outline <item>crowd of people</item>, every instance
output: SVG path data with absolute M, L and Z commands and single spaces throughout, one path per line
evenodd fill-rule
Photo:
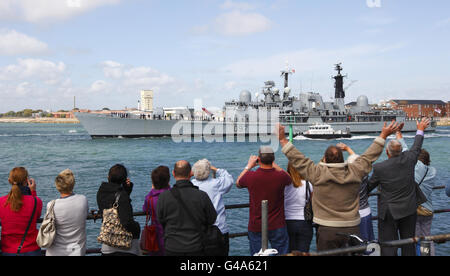
M 134 217 L 131 196 L 134 185 L 128 177 L 126 166 L 117 164 L 110 168 L 107 181 L 101 184 L 97 193 L 97 202 L 99 213 L 115 208 L 122 231 L 117 236 L 127 232 L 131 243 L 126 247 L 117 247 L 102 243 L 101 252 L 102 256 L 205 256 L 205 237 L 207 230 L 214 225 L 220 230 L 221 248 L 216 254 L 222 256 L 229 256 L 229 230 L 225 208 L 224 197 L 236 183 L 236 188 L 248 190 L 250 203 L 248 227 L 249 252 L 251 256 L 262 253 L 262 201 L 268 201 L 268 238 L 271 246 L 280 256 L 294 251 L 309 252 L 316 227 L 316 245 L 318 252 L 347 247 L 350 235 L 356 235 L 367 241 L 375 241 L 371 211 L 368 199 L 371 191 L 378 187 L 380 194 L 378 201 L 378 238 L 379 242 L 430 235 L 433 212 L 431 191 L 437 171 L 432 167 L 429 153 L 422 148 L 424 132 L 431 122 L 428 118 L 417 123 L 417 132 L 414 144 L 409 150 L 401 133 L 403 124 L 397 123 L 385 124 L 380 134 L 363 154 L 358 155 L 348 146 L 342 143 L 328 147 L 321 162 L 315 163 L 301 152 L 286 138 L 284 125 L 279 125 L 277 130 L 282 151 L 289 161 L 286 171 L 275 162 L 275 153 L 271 147 L 261 146 L 257 156 L 250 156 L 247 165 L 236 180 L 224 169 L 217 168 L 206 159 L 197 161 L 193 166 L 186 160 L 177 161 L 172 170 L 165 166 L 160 166 L 151 171 L 151 189 L 142 205 L 142 210 L 150 217 L 155 240 L 154 249 L 143 250 L 143 229 Z M 37 195 L 35 181 L 29 178 L 27 170 L 21 166 L 10 171 L 8 180 L 11 185 L 11 193 L 0 198 L 1 251 L 4 256 L 40 256 L 44 253 L 36 241 L 39 231 L 37 221 L 42 214 L 43 202 Z M 53 242 L 45 251 L 45 256 L 82 256 L 86 254 L 86 220 L 88 216 L 88 202 L 85 196 L 74 193 L 75 179 L 73 171 L 65 170 L 55 178 L 55 186 L 61 197 L 47 204 L 47 210 L 54 210 L 56 230 Z M 374 164 L 382 154 L 388 137 L 396 133 L 396 139 L 389 142 L 386 151 L 388 157 L 386 161 Z M 402 255 L 416 255 L 418 249 L 413 244 L 402 246 Z M 397 248 L 382 247 L 382 255 L 397 255 Z M 170 184 L 171 174 L 176 181 L 172 188 Z M 344 160 L 344 152 L 349 154 L 348 160 Z

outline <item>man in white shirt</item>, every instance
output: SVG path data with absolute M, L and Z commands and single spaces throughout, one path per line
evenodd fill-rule
M 212 165 L 208 160 L 204 159 L 194 164 L 193 168 L 194 178 L 191 182 L 201 190 L 207 193 L 212 202 L 217 213 L 217 218 L 215 224 L 220 230 L 222 233 L 225 244 L 224 252 L 224 256 L 228 256 L 229 250 L 229 231 L 226 219 L 225 206 L 223 200 L 223 196 L 230 191 L 234 182 L 233 178 L 225 169 L 218 169 Z M 215 177 L 210 177 L 210 171 L 214 171 Z

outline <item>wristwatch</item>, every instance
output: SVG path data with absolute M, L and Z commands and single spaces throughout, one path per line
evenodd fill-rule
M 246 165 L 245 170 L 249 170 L 248 171 L 251 169 L 247 166 Z

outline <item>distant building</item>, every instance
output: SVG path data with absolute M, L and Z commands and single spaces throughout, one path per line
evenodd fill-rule
M 448 101 L 446 105 L 446 116 L 449 117 L 450 115 L 450 101 Z
M 390 103 L 394 109 L 403 110 L 406 114 L 408 118 L 433 117 L 446 117 L 448 113 L 448 104 L 443 101 L 439 100 L 392 100 L 388 102 Z
M 154 95 L 153 90 L 142 90 L 141 93 L 140 106 L 140 110 L 143 111 L 153 111 L 153 97 Z
M 74 116 L 73 112 L 65 112 L 62 111 L 58 112 L 51 112 L 52 117 L 55 118 L 60 118 L 73 119 L 74 117 Z

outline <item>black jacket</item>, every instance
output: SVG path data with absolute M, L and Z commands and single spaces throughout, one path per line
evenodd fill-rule
M 164 240 L 166 249 L 172 252 L 181 253 L 198 252 L 202 251 L 202 236 L 197 224 L 191 218 L 184 208 L 183 210 L 176 199 L 169 190 L 159 195 L 157 206 L 157 216 L 164 229 Z M 215 223 L 217 215 L 216 211 L 207 193 L 201 191 L 188 180 L 177 181 L 174 187 L 180 191 L 180 196 L 192 215 L 200 222 L 203 227 L 204 232 L 206 227 Z
M 114 203 L 116 198 L 115 193 L 120 192 L 119 206 L 118 209 L 119 218 L 121 223 L 125 229 L 133 234 L 133 239 L 140 239 L 140 227 L 139 223 L 134 220 L 133 213 L 133 209 L 131 203 L 130 195 L 132 191 L 133 185 L 132 183 L 130 187 L 124 188 L 122 185 L 114 183 L 108 183 L 104 182 L 101 185 L 97 193 L 97 202 L 100 214 L 103 214 L 103 209 L 110 209 Z
M 378 186 L 381 193 L 378 205 L 378 217 L 384 220 L 388 209 L 395 220 L 410 216 L 416 212 L 418 205 L 418 199 L 419 195 L 416 193 L 415 168 L 422 146 L 424 139 L 423 135 L 416 135 L 414 144 L 410 150 L 404 152 L 399 156 L 391 158 L 383 162 L 374 165 L 373 170 L 373 175 L 369 181 L 368 188 L 369 192 Z

